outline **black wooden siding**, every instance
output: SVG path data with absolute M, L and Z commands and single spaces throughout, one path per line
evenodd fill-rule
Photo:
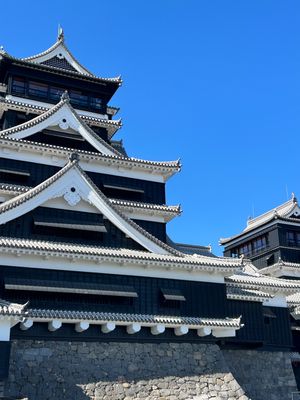
M 78 90 L 92 94 L 101 98 L 103 102 L 103 106 L 105 106 L 119 87 L 116 83 L 108 82 L 94 82 L 86 80 L 81 80 L 80 76 L 74 77 L 63 75 L 65 76 L 60 75 L 60 72 L 53 69 L 48 71 L 42 71 L 35 68 L 25 68 L 21 65 L 11 64 L 6 73 L 6 78 L 5 82 L 9 84 L 8 93 L 11 94 L 11 87 L 10 83 L 13 76 L 20 77 L 37 82 L 45 83 L 62 88 L 66 90 Z M 55 100 L 48 99 L 47 102 L 55 104 Z M 33 96 L 28 96 L 28 98 L 39 100 Z
M 73 272 L 11 267 L 3 266 L 0 270 L 0 281 L 3 285 L 0 289 L 0 296 L 15 302 L 24 303 L 29 300 L 31 308 L 40 308 L 118 312 L 144 314 L 205 317 L 218 318 L 242 316 L 242 322 L 246 325 L 238 331 L 235 338 L 218 339 L 211 336 L 202 338 L 198 337 L 196 331 L 191 331 L 183 337 L 176 337 L 172 329 L 167 329 L 165 333 L 154 337 L 150 332 L 149 328 L 144 328 L 137 334 L 131 336 L 127 334 L 124 327 L 119 327 L 108 335 L 102 334 L 99 326 L 92 326 L 85 332 L 79 334 L 74 331 L 74 324 L 64 324 L 62 328 L 55 332 L 50 333 L 47 328 L 47 324 L 36 324 L 27 331 L 21 331 L 18 326 L 12 329 L 12 338 L 35 338 L 75 340 L 85 340 L 166 341 L 171 340 L 182 341 L 210 341 L 220 343 L 224 346 L 244 346 L 257 347 L 263 349 L 292 349 L 292 343 L 288 310 L 283 308 L 269 307 L 263 307 L 261 303 L 226 300 L 225 285 L 213 283 L 184 281 L 180 280 L 116 275 Z M 116 299 L 116 297 L 67 294 L 4 290 L 5 277 L 30 280 L 34 279 L 47 282 L 65 282 L 66 286 L 80 284 L 118 285 L 122 287 L 131 286 L 137 293 L 139 297 L 128 299 Z M 187 301 L 169 303 L 162 298 L 160 289 L 175 289 L 183 294 Z M 267 319 L 264 315 L 264 311 L 271 311 L 275 317 Z
M 110 175 L 98 173 L 87 172 L 87 174 L 100 189 L 106 194 L 110 191 L 102 185 L 110 185 L 124 187 L 124 188 L 140 190 L 145 192 L 139 192 L 120 190 L 119 195 L 116 192 L 116 197 L 126 200 L 133 200 L 155 204 L 165 204 L 165 184 L 163 183 L 146 181 L 137 179 Z M 0 172 L 0 183 L 10 183 L 31 186 L 35 186 L 52 176 L 62 168 L 58 167 L 9 159 L 0 158 L 0 168 L 30 172 L 30 176 L 13 175 L 4 172 Z
M 289 309 L 285 308 L 273 307 L 263 307 L 263 312 L 267 315 L 270 310 L 275 316 L 271 318 L 267 316 L 264 317 L 264 335 L 265 345 L 269 346 L 273 346 L 292 347 L 292 337 L 290 323 L 290 314 Z
M 0 341 L 0 381 L 5 380 L 8 378 L 9 366 L 9 362 L 11 346 L 11 342 L 4 341 Z
M 240 315 L 242 315 L 242 323 L 245 324 L 245 327 L 238 331 L 236 337 L 229 339 L 233 342 L 237 342 L 244 341 L 256 343 L 261 345 L 263 341 L 263 325 L 262 304 L 258 302 L 243 301 L 237 300 L 227 300 L 227 304 L 228 316 L 233 317 Z
M 120 230 L 107 219 L 102 219 L 102 215 L 90 213 L 65 210 L 43 207 L 38 208 L 0 226 L 0 236 L 13 237 L 41 240 L 57 241 L 90 245 L 94 245 L 103 247 L 126 248 L 145 251 L 145 249 L 130 238 L 126 237 L 124 233 Z M 64 229 L 52 227 L 38 226 L 34 225 L 34 220 L 51 218 L 52 222 L 60 222 L 62 218 L 70 223 L 84 224 L 89 223 L 97 223 L 101 222 L 107 230 L 107 232 L 94 232 L 82 230 Z M 144 228 L 159 239 L 165 241 L 166 237 L 165 224 L 147 221 L 136 220 L 135 222 Z M 101 221 L 99 219 L 101 216 Z
M 280 257 L 283 261 L 300 263 L 300 245 L 296 242 L 292 245 L 287 239 L 287 232 L 300 232 L 300 227 L 288 225 L 281 223 L 275 223 L 272 227 L 265 229 L 262 227 L 260 231 L 246 238 L 242 236 L 236 244 L 225 246 L 224 256 L 231 256 L 232 250 L 241 245 L 245 244 L 259 236 L 264 234 L 268 234 L 268 247 L 259 253 L 254 255 L 254 254 L 248 256 L 256 267 L 260 269 L 276 263 Z
M 132 304 L 122 307 L 122 312 L 142 314 L 167 315 L 222 318 L 226 317 L 226 306 L 224 301 L 225 295 L 225 284 L 198 282 L 168 279 L 129 276 L 63 271 L 55 271 L 38 269 L 22 268 L 2 266 L 0 274 L 0 282 L 4 282 L 5 278 L 33 279 L 51 281 L 56 281 L 76 284 L 76 282 L 81 283 L 91 283 L 95 284 L 129 286 L 135 289 L 139 297 L 132 299 Z M 18 292 L 10 290 L 4 290 L 2 286 L 0 294 L 12 301 L 30 301 L 30 307 L 34 308 L 43 307 L 59 309 L 72 309 L 76 310 L 85 309 L 96 311 L 120 311 L 120 305 L 108 304 L 104 304 L 95 299 L 103 296 L 76 295 L 74 294 L 62 294 L 61 298 L 59 293 L 51 294 L 52 293 L 45 294 L 37 292 Z M 167 301 L 165 303 L 161 297 L 161 288 L 178 290 L 185 296 L 186 300 L 170 306 Z

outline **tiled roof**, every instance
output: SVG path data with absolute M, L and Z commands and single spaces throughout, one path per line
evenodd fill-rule
M 67 259 L 77 258 L 82 259 L 99 260 L 97 259 L 110 260 L 116 262 L 122 262 L 137 263 L 145 265 L 152 265 L 161 266 L 168 269 L 171 268 L 182 269 L 192 271 L 196 271 L 203 270 L 207 271 L 234 272 L 240 270 L 241 267 L 240 260 L 229 258 L 218 257 L 192 256 L 184 255 L 180 256 L 156 254 L 145 251 L 140 251 L 121 248 L 119 249 L 65 243 L 24 239 L 16 238 L 0 237 L 0 248 L 3 253 L 26 254 L 36 254 L 42 256 L 46 256 L 63 257 Z
M 108 132 L 108 137 L 111 138 L 116 132 L 116 131 L 122 127 L 122 123 L 121 119 L 117 120 L 111 120 L 103 118 L 99 118 L 92 116 L 88 116 L 81 113 L 80 110 L 76 110 L 76 112 L 80 118 L 84 121 L 89 125 L 94 126 L 98 126 L 106 128 Z M 4 98 L 0 98 L 0 108 L 4 109 L 8 108 L 23 110 L 27 112 L 31 112 L 41 114 L 46 112 L 51 109 L 51 105 L 49 103 L 49 107 L 40 106 L 14 100 Z
M 226 283 L 229 285 L 236 285 L 244 288 L 251 289 L 256 289 L 260 290 L 260 289 L 264 288 L 264 290 L 271 289 L 282 289 L 285 291 L 294 291 L 300 290 L 300 283 L 295 280 L 290 280 L 278 278 L 269 277 L 258 273 L 257 276 L 251 275 L 242 272 L 226 278 Z
M 61 35 L 53 45 L 49 48 L 48 49 L 33 56 L 22 58 L 23 61 L 30 61 L 34 62 L 39 58 L 46 55 L 51 53 L 54 50 L 61 46 L 81 68 L 84 72 L 86 74 L 90 76 L 94 76 L 93 74 L 84 67 L 78 62 L 73 55 L 65 45 L 64 40 L 64 35 Z M 62 66 L 58 66 L 58 68 L 62 69 L 66 69 L 60 67 Z
M 284 270 L 288 271 L 289 270 L 296 270 L 300 271 L 300 263 L 297 263 L 287 262 L 280 259 L 278 262 L 270 266 L 260 269 L 260 273 L 261 273 L 265 275 L 272 275 L 273 272 L 280 270 L 284 271 Z
M 13 62 L 18 63 L 24 65 L 30 65 L 37 69 L 47 71 L 56 71 L 60 73 L 60 75 L 71 76 L 79 77 L 84 78 L 87 80 L 99 81 L 113 83 L 117 84 L 119 87 L 122 83 L 121 75 L 113 78 L 107 78 L 96 76 L 90 73 L 83 74 L 77 71 L 73 71 L 53 66 L 39 64 L 33 61 L 30 57 L 21 59 L 13 56 L 2 50 L 0 50 L 0 54 L 8 59 L 12 60 Z M 43 55 L 43 53 L 40 53 L 39 56 Z
M 247 289 L 243 288 L 234 286 L 227 285 L 226 287 L 227 293 L 227 298 L 229 299 L 236 300 L 253 301 L 257 301 L 262 302 L 273 297 L 271 294 L 259 290 Z
M 299 292 L 291 294 L 292 295 L 287 296 L 287 302 L 289 306 L 295 305 L 299 305 L 300 307 L 300 289 Z
M 76 168 L 79 173 L 85 181 L 87 181 L 90 186 L 106 205 L 112 209 L 124 223 L 124 221 L 131 226 L 134 230 L 139 232 L 146 238 L 155 244 L 169 253 L 179 256 L 181 253 L 164 243 L 137 224 L 129 218 L 122 214 L 117 207 L 110 202 L 110 201 L 93 182 L 85 173 L 78 164 L 78 158 L 75 154 L 72 161 L 72 157 L 68 164 L 59 171 L 54 175 L 35 187 L 1 204 L 0 205 L 0 215 L 14 208 L 18 207 L 28 201 L 32 198 L 36 196 L 47 188 L 54 183 L 72 168 Z
M 300 223 L 300 219 L 292 218 L 286 218 L 294 211 L 298 212 L 300 217 L 300 212 L 298 203 L 296 197 L 293 195 L 291 199 L 284 203 L 270 210 L 265 213 L 253 218 L 248 219 L 247 223 L 247 227 L 241 233 L 228 238 L 221 238 L 219 243 L 223 245 L 226 244 L 232 240 L 237 238 L 244 234 L 253 230 L 258 227 L 271 221 L 275 219 L 292 220 L 296 221 L 296 222 Z
M 4 146 L 11 146 L 20 149 L 30 149 L 38 151 L 48 152 L 54 155 L 63 155 L 67 157 L 75 151 L 80 155 L 81 159 L 86 160 L 94 160 L 101 161 L 108 165 L 115 164 L 120 166 L 132 168 L 132 165 L 152 171 L 154 169 L 163 172 L 180 171 L 181 167 L 180 160 L 167 162 L 153 161 L 144 160 L 131 157 L 122 157 L 111 155 L 106 155 L 98 153 L 63 147 L 18 139 L 6 138 L 0 138 L 0 143 Z
M 0 214 L 19 206 L 37 195 L 51 185 L 79 162 L 76 158 L 75 160 L 71 161 L 54 175 L 35 187 L 30 189 L 15 197 L 1 204 L 0 205 Z
M 216 257 L 211 251 L 211 246 L 191 245 L 192 244 L 177 243 L 171 240 L 171 239 L 168 235 L 167 238 L 167 243 L 171 246 L 185 254 L 192 255 L 201 255 L 211 257 Z
M 171 214 L 178 215 L 182 212 L 180 205 L 173 206 L 165 205 L 161 205 L 149 203 L 138 202 L 126 200 L 114 199 L 109 199 L 110 202 L 115 205 L 130 209 L 137 209 L 153 211 L 158 211 Z M 31 189 L 32 187 L 2 183 L 0 183 L 0 191 L 16 194 L 25 193 Z
M 108 322 L 112 321 L 115 322 L 134 323 L 157 324 L 184 325 L 200 327 L 203 326 L 233 328 L 238 329 L 242 327 L 241 318 L 225 318 L 221 319 L 189 317 L 164 316 L 141 314 L 131 314 L 113 313 L 99 312 L 77 311 L 64 310 L 42 309 L 28 309 L 28 318 L 45 319 L 47 320 L 52 319 L 78 320 L 95 321 Z
M 0 299 L 0 315 L 17 316 L 21 316 L 25 315 L 25 310 L 28 304 L 22 305 L 15 303 L 10 302 L 2 299 Z
M 89 127 L 80 117 L 70 103 L 70 101 L 67 95 L 63 94 L 60 102 L 45 112 L 30 120 L 18 125 L 1 131 L 0 133 L 0 137 L 8 138 L 15 133 L 20 132 L 38 125 L 42 122 L 46 120 L 60 110 L 63 106 L 67 106 L 70 111 L 77 121 L 87 130 L 90 135 L 104 147 L 117 156 L 122 157 L 121 153 L 120 153 L 106 142 Z M 108 123 L 114 123 L 115 121 L 104 120 Z

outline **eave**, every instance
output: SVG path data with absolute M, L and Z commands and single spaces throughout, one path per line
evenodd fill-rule
M 300 282 L 293 281 L 289 280 L 276 278 L 272 278 L 265 276 L 247 276 L 240 274 L 242 275 L 234 275 L 226 278 L 226 285 L 236 287 L 248 289 L 252 290 L 260 290 L 272 294 L 281 293 L 286 294 L 295 293 L 300 291 Z
M 50 103 L 48 107 L 39 105 L 32 104 L 21 101 L 15 100 L 8 98 L 0 98 L 0 119 L 4 111 L 10 110 L 21 111 L 27 113 L 31 113 L 40 115 L 46 112 L 54 106 Z M 121 119 L 117 120 L 111 120 L 104 118 L 87 115 L 88 113 L 82 114 L 81 110 L 75 109 L 79 116 L 84 122 L 90 126 L 96 126 L 105 128 L 107 131 L 109 139 L 122 127 L 122 123 Z
M 122 85 L 122 80 L 120 76 L 113 78 L 107 78 L 99 77 L 92 75 L 85 75 L 81 73 L 75 71 L 71 71 L 55 67 L 39 64 L 33 62 L 20 59 L 14 57 L 3 51 L 0 51 L 0 61 L 1 57 L 7 60 L 13 64 L 21 66 L 30 69 L 43 71 L 52 74 L 78 79 L 95 83 L 100 84 L 105 86 L 110 85 L 114 87 L 113 94 L 117 89 L 118 87 Z
M 72 153 L 77 152 L 80 157 L 80 162 L 84 170 L 95 172 L 100 172 L 99 168 L 107 167 L 107 172 L 102 170 L 103 173 L 113 174 L 119 176 L 126 176 L 139 178 L 139 172 L 148 176 L 142 179 L 153 181 L 165 182 L 176 173 L 180 171 L 181 166 L 179 161 L 169 162 L 159 162 L 142 160 L 134 158 L 103 155 L 99 153 L 86 151 L 63 147 L 16 139 L 0 138 L 0 153 L 2 157 L 7 158 L 39 163 L 42 162 L 49 165 L 64 166 L 66 161 Z
M 125 200 L 113 199 L 109 199 L 111 203 L 117 206 L 121 211 L 127 215 L 131 215 L 131 218 L 135 219 L 135 215 L 137 212 L 143 215 L 154 216 L 162 218 L 164 222 L 168 222 L 177 216 L 181 214 L 182 211 L 180 205 L 174 206 L 162 205 L 147 203 L 137 202 Z M 17 185 L 3 184 L 0 183 L 0 194 L 6 194 L 10 196 L 9 199 L 21 193 L 25 193 L 33 187 Z M 44 206 L 47 207 L 47 205 Z
M 119 249 L 90 246 L 65 243 L 4 237 L 0 237 L 0 247 L 2 254 L 11 254 L 18 258 L 24 255 L 31 255 L 48 259 L 65 259 L 66 261 L 87 260 L 98 263 L 109 262 L 115 263 L 122 266 L 129 265 L 137 265 L 151 269 L 151 267 L 157 267 L 162 268 L 169 272 L 170 277 L 178 270 L 193 272 L 195 273 L 203 271 L 229 276 L 241 269 L 241 264 L 225 258 L 216 258 L 201 256 L 194 257 L 192 256 L 184 256 L 166 255 L 126 249 Z
M 273 298 L 274 297 L 272 294 L 268 293 L 258 290 L 251 289 L 247 289 L 236 286 L 226 285 L 227 294 L 227 299 L 232 300 L 250 301 L 259 302 L 263 303 L 263 302 Z

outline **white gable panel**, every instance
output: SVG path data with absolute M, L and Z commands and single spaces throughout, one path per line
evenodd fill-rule
M 102 154 L 107 155 L 120 155 L 117 151 L 107 144 L 90 129 L 80 118 L 67 100 L 62 100 L 59 104 L 40 116 L 36 117 L 32 120 L 18 126 L 13 129 L 8 129 L 1 132 L 1 136 L 17 139 L 24 139 L 50 127 L 58 126 L 62 130 L 66 130 L 71 129 L 78 133 L 98 151 Z M 53 109 L 57 109 L 53 113 Z
M 88 179 L 77 166 L 77 161 L 73 161 L 55 175 L 33 189 L 10 200 L 4 203 L 0 207 L 0 224 L 3 224 L 20 216 L 44 204 L 51 199 L 59 198 L 63 198 L 69 205 L 74 207 L 84 201 L 96 207 L 105 217 L 125 234 L 151 252 L 159 254 L 169 254 L 173 251 L 166 250 L 168 246 L 161 243 L 133 222 L 120 213 L 100 191 L 95 189 Z

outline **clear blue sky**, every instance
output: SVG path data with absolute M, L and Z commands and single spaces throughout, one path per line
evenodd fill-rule
M 47 2 L 26 0 L 15 2 L 3 1 L 1 9 L 0 42 L 9 53 L 18 57 L 30 56 L 47 48 L 55 42 L 58 22 L 63 26 L 68 47 L 82 64 L 99 76 L 114 76 L 122 74 L 124 83 L 112 100 L 111 105 L 120 106 L 124 125 L 115 138 L 123 138 L 129 155 L 152 160 L 170 160 L 182 158 L 183 170 L 167 183 L 167 200 L 169 204 L 181 203 L 184 213 L 169 224 L 168 231 L 173 240 L 198 244 L 212 244 L 215 253 L 222 254 L 217 239 L 237 233 L 243 228 L 249 215 L 256 215 L 285 201 L 288 193 L 294 192 L 300 197 L 299 167 L 300 101 L 300 2 L 271 0 L 206 0 L 176 0 L 60 1 L 54 0 Z

